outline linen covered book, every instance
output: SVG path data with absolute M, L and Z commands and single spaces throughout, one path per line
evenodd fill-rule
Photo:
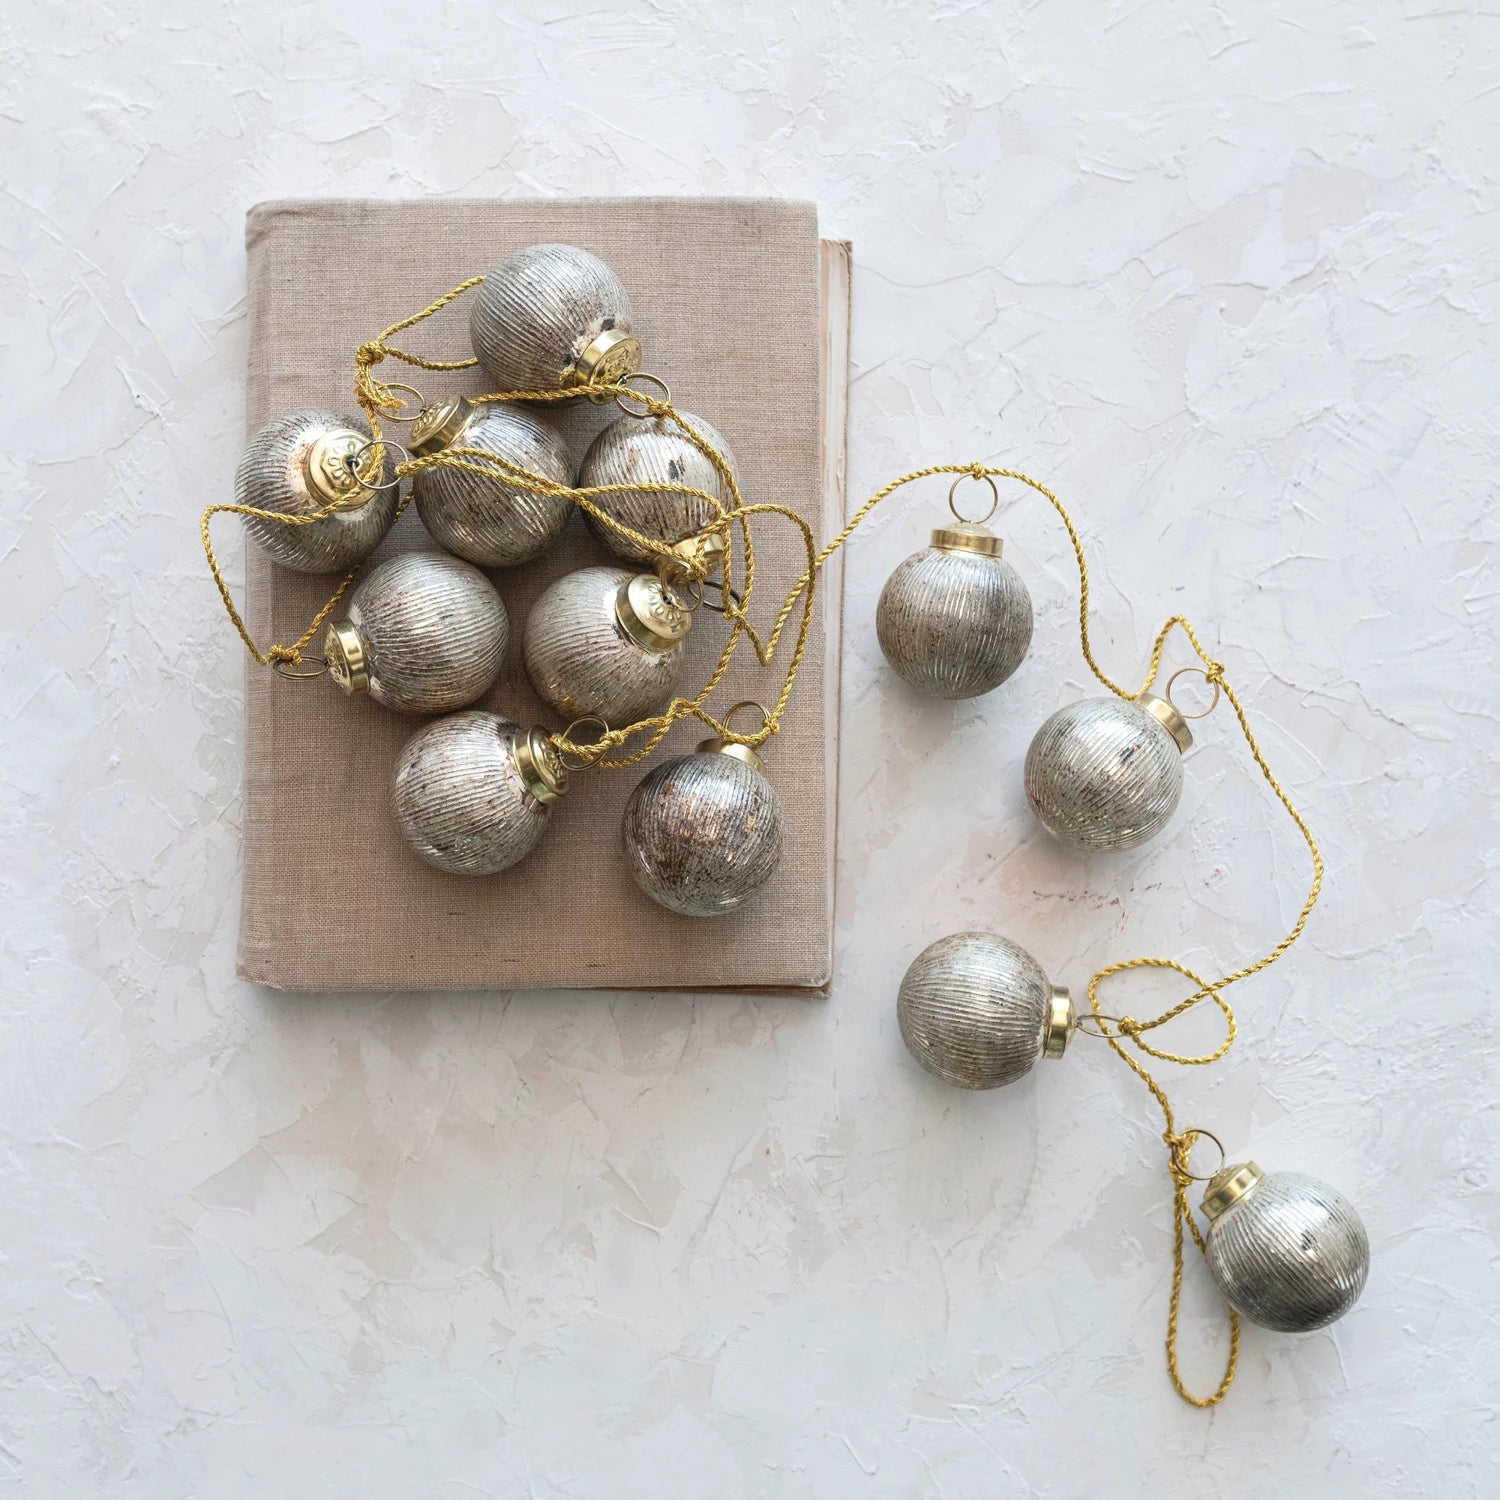
M 295 682 L 252 664 L 247 671 L 240 977 L 298 991 L 562 988 L 823 991 L 831 980 L 840 577 L 832 567 L 822 576 L 811 641 L 782 730 L 762 751 L 785 816 L 784 854 L 770 882 L 741 911 L 711 920 L 679 916 L 653 904 L 631 880 L 620 842 L 621 809 L 638 779 L 666 757 L 690 752 L 708 731 L 687 719 L 641 767 L 576 773 L 538 848 L 511 871 L 480 879 L 441 874 L 422 863 L 401 840 L 389 809 L 390 778 L 401 745 L 424 721 L 342 693 L 326 678 Z M 706 418 L 726 437 L 746 500 L 777 499 L 807 516 L 821 539 L 841 525 L 848 359 L 849 247 L 821 242 L 812 205 L 757 200 L 627 199 L 499 202 L 288 201 L 259 205 L 248 214 L 248 430 L 304 406 L 358 414 L 351 390 L 355 347 L 521 247 L 546 240 L 581 245 L 613 266 L 629 292 L 648 370 L 669 382 L 678 407 Z M 505 671 L 479 705 L 521 723 L 562 727 L 532 692 L 521 664 L 521 639 L 531 602 L 552 580 L 577 567 L 611 561 L 578 516 L 561 543 L 532 564 L 491 573 L 511 619 Z M 245 596 L 250 629 L 261 640 L 295 640 L 337 581 L 288 573 L 247 544 Z M 755 621 L 765 628 L 805 564 L 799 534 L 780 517 L 757 522 Z M 468 302 L 464 299 L 399 338 L 399 346 L 436 360 L 468 357 Z M 721 712 L 741 697 L 773 702 L 791 642 L 763 669 L 746 641 L 713 704 Z M 679 690 L 692 695 L 717 661 L 726 628 L 719 616 L 700 610 L 689 638 Z M 387 362 L 376 374 L 415 385 L 427 399 L 487 389 L 478 369 L 441 374 Z M 616 408 L 577 402 L 562 419 L 576 459 Z M 379 552 L 432 545 L 411 509 Z

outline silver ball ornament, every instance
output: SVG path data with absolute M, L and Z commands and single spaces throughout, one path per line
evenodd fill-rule
M 249 438 L 235 472 L 235 503 L 289 516 L 311 515 L 342 499 L 351 504 L 316 521 L 294 527 L 255 517 L 246 517 L 246 534 L 277 563 L 302 574 L 345 571 L 357 566 L 375 549 L 392 525 L 399 502 L 397 487 L 373 488 L 362 484 L 350 464 L 356 458 L 359 474 L 377 485 L 391 480 L 385 449 L 369 449 L 372 433 L 363 417 L 346 417 L 324 410 L 304 410 L 273 420 Z
M 352 590 L 345 618 L 329 625 L 323 655 L 335 682 L 350 694 L 365 693 L 395 711 L 418 713 L 440 713 L 463 707 L 481 697 L 498 678 L 508 638 L 508 620 L 501 598 L 485 575 L 469 564 L 445 554 L 413 553 L 392 557 L 372 569 Z
M 727 507 L 733 499 L 730 490 L 712 462 L 670 418 L 625 416 L 604 427 L 586 451 L 578 475 L 579 488 L 639 484 L 680 484 L 715 496 Z M 614 519 L 651 539 L 670 544 L 701 532 L 719 519 L 719 513 L 709 501 L 678 493 L 635 490 L 593 498 L 593 503 Z M 586 512 L 587 523 L 598 540 L 615 555 L 636 563 L 653 564 L 655 555 Z M 705 420 L 683 411 L 682 416 L 733 466 L 733 458 L 723 437 Z
M 669 760 L 649 773 L 634 789 L 625 807 L 621 835 L 627 864 L 642 891 L 660 905 L 683 916 L 712 917 L 736 911 L 769 880 L 778 865 L 784 836 L 778 795 L 762 772 L 760 758 L 748 747 L 713 739 L 701 743 L 697 753 Z
M 1116 852 L 1132 849 L 1148 841 L 1168 824 L 1179 803 L 1183 782 L 1182 756 L 1193 740 L 1184 718 L 1166 700 L 1145 692 L 1134 700 L 1115 698 L 1086 700 L 1057 711 L 1042 725 L 1030 744 L 1025 763 L 1025 791 L 1033 811 L 1047 831 L 1062 842 L 1080 850 Z
M 537 694 L 567 721 L 596 718 L 613 727 L 623 727 L 658 712 L 672 696 L 681 667 L 684 639 L 691 625 L 691 615 L 655 576 L 612 567 L 592 567 L 566 574 L 548 587 L 534 605 L 524 628 L 523 657 L 527 674 Z
M 898 1023 L 905 1045 L 925 1070 L 960 1087 L 977 1090 L 1004 1086 L 1025 1076 L 1040 1057 L 1061 1058 L 1077 1025 L 1069 991 L 1052 983 L 1031 955 L 1010 940 L 985 932 L 965 932 L 938 939 L 913 960 L 902 981 L 897 1000 Z
M 877 638 L 888 663 L 913 687 L 943 699 L 964 699 L 988 693 L 1008 679 L 1024 660 L 1034 631 L 1032 600 L 1021 576 L 1003 559 L 1001 539 L 979 523 L 962 522 L 933 531 L 930 546 L 904 560 L 887 580 L 876 609 Z
M 469 336 L 478 360 L 500 391 L 541 391 L 599 381 L 612 383 L 640 369 L 641 347 L 631 333 L 631 305 L 616 274 L 598 258 L 579 248 L 558 244 L 537 244 L 517 252 L 486 275 L 473 300 Z
M 1297 1172 L 1264 1173 L 1253 1163 L 1226 1167 L 1209 1182 L 1203 1205 L 1210 1219 L 1206 1238 L 1208 1267 L 1222 1294 L 1247 1320 L 1279 1332 L 1306 1332 L 1324 1327 L 1346 1314 L 1358 1299 L 1368 1276 L 1370 1253 L 1367 1233 L 1356 1211 L 1342 1195 L 1316 1178 Z
M 534 559 L 558 540 L 569 525 L 575 506 L 567 494 L 541 493 L 468 468 L 443 465 L 418 470 L 413 479 L 414 502 L 425 527 L 438 543 L 456 555 L 484 567 L 508 568 Z M 475 448 L 563 486 L 572 485 L 572 459 L 563 436 L 546 417 L 508 403 L 473 404 L 458 396 L 423 408 L 413 425 L 410 443 L 412 453 L 424 456 L 454 448 Z
M 430 865 L 447 873 L 481 876 L 505 870 L 523 859 L 543 837 L 553 804 L 567 789 L 567 773 L 543 729 L 524 729 L 492 713 L 470 710 L 444 717 L 420 729 L 405 745 L 397 762 L 392 789 L 392 807 L 402 835 L 413 850 Z

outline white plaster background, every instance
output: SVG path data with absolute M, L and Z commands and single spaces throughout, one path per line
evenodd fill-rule
M 19 5 L 3 20 L 5 504 L 0 512 L 5 808 L 0 1380 L 0 1492 L 31 1497 L 825 1497 L 1478 1495 L 1496 1493 L 1494 930 L 1496 325 L 1500 14 L 1488 3 L 892 4 L 540 7 L 63 5 Z M 920 462 L 999 457 L 1050 478 L 1076 507 L 1095 561 L 1100 640 L 1109 667 L 1133 678 L 1158 620 L 1184 608 L 1224 658 L 1329 856 L 1328 894 L 1295 955 L 1236 995 L 1242 1042 L 1223 1066 L 1170 1078 L 1184 1114 L 1265 1163 L 1320 1173 L 1358 1200 L 1375 1248 L 1366 1298 L 1335 1330 L 1298 1339 L 1247 1331 L 1238 1387 L 1211 1416 L 1180 1404 L 1163 1371 L 1170 1214 L 1157 1122 L 1137 1081 L 1095 1043 L 1005 1094 L 958 1098 L 907 1060 L 893 1022 L 898 975 L 930 938 L 972 924 L 1007 930 L 1075 986 L 1111 958 L 1168 950 L 1217 972 L 1270 944 L 1296 912 L 1307 863 L 1220 714 L 1205 723 L 1173 835 L 1121 862 L 1080 867 L 1036 838 L 1018 788 L 1023 746 L 1044 714 L 1085 689 L 1064 540 L 1043 506 L 1018 496 L 1003 525 L 1040 606 L 1033 658 L 994 699 L 951 709 L 912 699 L 882 669 L 870 620 L 880 582 L 932 523 L 940 487 L 880 514 L 849 554 L 838 983 L 830 1003 L 591 995 L 280 997 L 235 982 L 241 657 L 201 564 L 197 509 L 227 491 L 243 426 L 243 211 L 266 196 L 677 192 L 805 195 L 857 250 L 852 495 Z M 1200 1267 L 1190 1268 L 1183 1361 L 1198 1386 L 1216 1379 L 1222 1329 Z

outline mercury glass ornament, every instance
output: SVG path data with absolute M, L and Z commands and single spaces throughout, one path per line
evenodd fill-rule
M 583 249 L 561 244 L 540 244 L 518 251 L 486 275 L 474 298 L 470 323 L 470 338 L 478 360 L 499 390 L 525 392 L 616 381 L 640 369 L 641 348 L 631 333 L 631 306 L 626 292 L 611 268 Z
M 878 641 L 889 664 L 913 687 L 942 699 L 964 699 L 988 693 L 1008 679 L 1024 659 L 1033 635 L 1033 610 L 1030 595 L 1018 572 L 1002 558 L 1003 540 L 980 523 L 962 521 L 932 531 L 930 546 L 905 559 L 887 580 L 876 609 Z
M 276 562 L 299 573 L 317 573 L 352 570 L 372 552 L 391 527 L 398 505 L 397 486 L 374 488 L 391 482 L 385 449 L 371 449 L 372 433 L 363 417 L 344 417 L 325 410 L 304 410 L 273 420 L 249 438 L 235 473 L 235 503 L 285 515 L 311 515 L 335 501 L 349 500 L 349 506 L 309 524 L 292 526 L 247 516 L 245 529 L 252 540 Z M 371 481 L 371 487 L 362 484 L 354 469 Z
M 670 418 L 624 416 L 604 428 L 591 443 L 579 468 L 579 488 L 646 483 L 684 485 L 717 497 L 727 507 L 733 495 L 713 463 Z M 719 513 L 709 501 L 678 493 L 634 490 L 593 498 L 593 503 L 617 521 L 655 540 L 670 544 L 700 533 L 719 519 Z M 586 512 L 586 522 L 599 541 L 615 555 L 636 563 L 653 564 L 657 556 Z M 707 422 L 685 411 L 681 415 L 722 455 L 731 470 L 734 462 L 724 438 Z
M 901 1034 L 910 1052 L 927 1071 L 961 1087 L 978 1090 L 999 1087 L 1024 1077 L 1040 1057 L 1061 1058 L 1077 1026 L 1077 1017 L 1068 989 L 1053 984 L 1030 954 L 1011 941 L 987 932 L 965 932 L 939 939 L 919 954 L 906 972 L 898 994 L 897 1009 Z
M 656 576 L 601 565 L 576 571 L 553 582 L 534 605 L 525 625 L 523 655 L 527 674 L 537 694 L 567 721 L 594 717 L 613 727 L 623 727 L 657 713 L 673 695 L 681 666 L 684 640 L 692 624 L 691 614 Z
M 400 753 L 393 782 L 392 805 L 401 832 L 414 851 L 429 864 L 448 873 L 479 876 L 496 873 L 517 863 L 533 849 L 546 829 L 553 803 L 566 792 L 568 775 L 544 729 L 524 729 L 490 712 L 468 710 L 439 719 L 415 733 Z
M 559 539 L 568 525 L 575 506 L 566 494 L 540 493 L 470 469 L 442 466 L 418 470 L 413 479 L 415 504 L 424 525 L 437 542 L 452 553 L 484 567 L 511 567 L 534 559 Z M 424 456 L 457 447 L 475 448 L 566 487 L 572 485 L 572 458 L 561 434 L 548 418 L 508 403 L 473 404 L 459 396 L 423 408 L 413 423 L 410 445 L 412 453 Z
M 1025 790 L 1033 811 L 1046 830 L 1063 843 L 1088 851 L 1125 851 L 1145 843 L 1164 828 L 1177 808 L 1182 788 L 1182 754 L 1192 746 L 1192 735 L 1184 718 L 1166 699 L 1144 692 L 1135 699 L 1108 698 L 1080 701 L 1053 714 L 1036 733 L 1025 760 Z
M 395 711 L 436 714 L 460 708 L 478 699 L 491 687 L 499 674 L 508 638 L 507 611 L 493 585 L 478 569 L 447 554 L 413 553 L 392 557 L 372 569 L 352 591 L 346 617 L 329 625 L 323 654 L 334 681 L 350 694 L 365 693 Z
M 627 800 L 621 831 L 625 856 L 635 880 L 648 897 L 675 913 L 709 918 L 735 911 L 769 880 L 779 861 L 784 833 L 776 791 L 763 774 L 761 759 L 750 747 L 715 738 L 701 742 L 696 753 L 671 759 L 646 775 Z
M 1323 1328 L 1351 1310 L 1367 1280 L 1370 1253 L 1367 1233 L 1355 1209 L 1342 1195 L 1317 1179 L 1298 1172 L 1263 1173 L 1253 1162 L 1226 1167 L 1209 1182 L 1203 1206 L 1210 1220 L 1206 1238 L 1208 1267 L 1224 1296 L 1244 1317 L 1263 1327 L 1282 1332 L 1304 1332 Z

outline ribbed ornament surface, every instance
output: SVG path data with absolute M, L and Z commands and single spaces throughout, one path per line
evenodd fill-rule
M 616 420 L 600 432 L 584 455 L 577 480 L 580 487 L 641 483 L 682 484 L 718 497 L 727 506 L 732 495 L 709 458 L 669 419 L 626 417 Z M 635 491 L 594 498 L 597 506 L 632 529 L 668 544 L 699 533 L 719 516 L 709 502 L 680 494 Z M 616 555 L 641 563 L 653 562 L 654 556 L 585 512 L 587 523 L 599 541 Z M 734 468 L 733 458 L 722 436 L 705 420 L 684 411 L 682 415 Z
M 418 471 L 413 480 L 416 508 L 426 528 L 438 543 L 458 556 L 485 567 L 510 567 L 536 558 L 563 534 L 576 507 L 567 496 L 541 495 L 462 468 L 436 467 Z M 450 446 L 477 448 L 564 485 L 572 485 L 572 460 L 562 435 L 546 418 L 514 405 L 494 404 L 480 408 Z
M 1315 1178 L 1293 1171 L 1265 1175 L 1249 1192 L 1210 1223 L 1207 1235 L 1207 1261 L 1213 1277 L 1228 1301 L 1250 1321 L 1279 1332 L 1310 1332 L 1333 1322 L 1353 1307 L 1363 1289 L 1369 1269 L 1369 1239 L 1357 1212 L 1341 1194 Z
M 397 762 L 391 802 L 399 826 L 410 847 L 429 864 L 448 873 L 485 876 L 513 866 L 533 849 L 547 826 L 551 807 L 534 799 L 518 772 L 515 755 L 518 726 L 490 713 L 470 710 L 448 716 L 422 728 L 406 743 Z
M 396 711 L 420 713 L 446 712 L 472 703 L 492 686 L 500 671 L 508 637 L 508 620 L 501 598 L 486 576 L 469 564 L 443 554 L 416 553 L 394 557 L 376 566 L 356 587 L 349 600 L 348 619 L 358 630 L 364 645 L 371 696 Z
M 1047 831 L 1066 844 L 1088 851 L 1124 851 L 1141 845 L 1164 828 L 1177 808 L 1182 788 L 1182 751 L 1162 722 L 1129 700 L 1110 698 L 1081 701 L 1057 712 L 1044 723 L 1032 741 L 1025 761 L 1025 789 L 1034 812 Z
M 619 589 L 634 575 L 626 569 L 594 566 L 568 574 L 554 582 L 535 603 L 525 625 L 523 653 L 526 672 L 537 694 L 567 721 L 593 716 L 618 729 L 658 712 L 670 698 L 678 680 L 683 651 L 681 642 L 662 652 L 651 652 L 626 635 L 618 621 L 615 602 Z
M 897 1005 L 900 1030 L 909 1051 L 927 1071 L 967 1089 L 990 1089 L 1014 1082 L 1030 1071 L 1040 1055 L 1050 1009 L 1051 985 L 1045 973 L 1026 951 L 1005 938 L 982 932 L 966 932 L 942 938 L 925 949 L 911 964 L 901 984 Z
M 962 699 L 989 692 L 1011 676 L 1025 657 L 1033 635 L 1032 598 L 1018 572 L 1000 557 L 931 547 L 912 555 L 897 567 L 883 589 L 876 612 L 877 638 L 890 665 L 911 685 L 942 699 Z
M 606 264 L 587 252 L 568 245 L 540 244 L 517 252 L 488 274 L 474 296 L 469 331 L 475 354 L 499 391 L 547 390 L 558 387 L 564 372 L 603 330 L 630 330 L 631 308 L 622 284 Z
M 625 809 L 621 833 L 627 862 L 641 890 L 662 906 L 683 915 L 712 917 L 734 911 L 766 883 L 776 868 L 782 845 L 782 821 L 775 789 L 759 771 L 735 757 L 712 751 L 672 759 L 649 773 L 632 792 Z
M 327 433 L 350 429 L 369 439 L 371 430 L 363 417 L 347 417 L 323 410 L 304 410 L 273 420 L 249 438 L 237 467 L 234 481 L 235 503 L 288 515 L 310 515 L 330 503 L 308 485 L 306 466 L 314 444 Z M 245 524 L 248 536 L 278 564 L 302 573 L 323 573 L 353 569 L 374 550 L 391 526 L 399 500 L 397 489 L 372 491 L 363 504 L 303 526 L 285 526 L 247 516 Z M 367 473 L 376 461 L 374 450 L 360 458 L 360 472 Z M 379 482 L 388 483 L 391 475 L 382 451 Z

